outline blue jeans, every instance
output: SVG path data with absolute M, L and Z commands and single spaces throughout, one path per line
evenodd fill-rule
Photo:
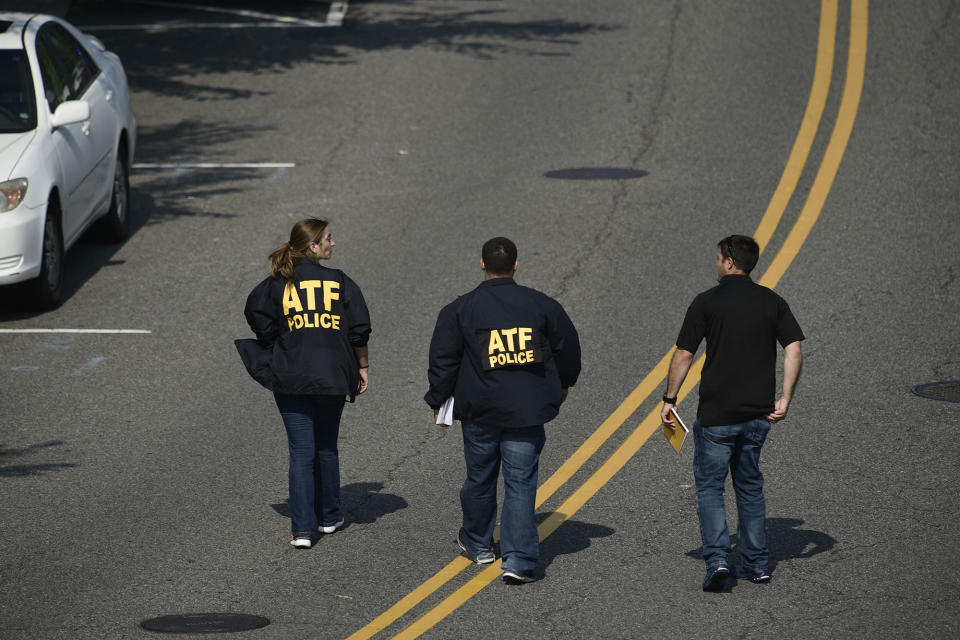
M 496 522 L 498 473 L 502 467 L 505 492 L 501 516 L 500 546 L 504 569 L 519 571 L 533 571 L 539 559 L 539 537 L 534 513 L 538 476 L 539 457 L 545 442 L 544 425 L 510 429 L 484 426 L 466 421 L 462 425 L 467 476 L 460 493 L 465 541 L 469 554 L 475 557 L 478 552 L 493 548 L 493 533 Z
M 739 424 L 703 427 L 697 419 L 693 428 L 695 438 L 694 473 L 704 560 L 708 569 L 725 562 L 731 551 L 730 539 L 724 507 L 724 488 L 727 470 L 731 473 L 738 511 L 739 552 L 745 567 L 766 570 L 768 562 L 765 530 L 765 502 L 763 492 L 763 476 L 759 468 L 759 460 L 762 446 L 770 429 L 770 423 L 763 417 Z
M 289 447 L 289 500 L 291 512 L 291 528 L 293 536 L 310 536 L 315 533 L 318 525 L 332 525 L 341 518 L 339 462 L 337 444 L 340 419 L 345 401 L 344 396 L 298 396 L 275 393 L 275 399 L 286 429 Z

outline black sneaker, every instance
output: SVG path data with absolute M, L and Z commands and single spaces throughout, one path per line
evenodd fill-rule
M 758 569 L 753 567 L 739 566 L 734 566 L 733 575 L 736 579 L 745 580 L 758 584 L 765 584 L 770 582 L 772 578 L 766 569 Z
M 464 531 L 462 527 L 458 532 L 457 541 L 458 546 L 477 564 L 489 564 L 494 562 L 496 558 L 494 551 L 491 549 L 486 549 L 478 553 L 475 557 L 471 557 L 468 551 L 463 537 L 464 535 Z
M 518 571 L 510 569 L 504 569 L 502 575 L 503 582 L 510 585 L 516 585 L 528 583 L 535 581 L 535 574 L 531 571 Z
M 703 581 L 702 586 L 703 591 L 708 592 L 718 592 L 722 591 L 725 583 L 730 574 L 729 568 L 724 563 L 719 565 L 709 568 Z

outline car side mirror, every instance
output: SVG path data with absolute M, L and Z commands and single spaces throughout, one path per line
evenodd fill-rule
M 81 100 L 72 100 L 61 103 L 56 109 L 52 117 L 52 127 L 55 128 L 73 124 L 89 120 L 90 116 L 90 106 L 88 102 Z

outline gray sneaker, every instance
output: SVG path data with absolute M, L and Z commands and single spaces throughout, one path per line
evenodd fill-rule
M 495 562 L 496 556 L 492 549 L 486 549 L 479 552 L 476 556 L 471 558 L 476 564 L 489 564 Z M 457 541 L 458 546 L 470 557 L 463 537 L 464 535 L 464 531 L 462 527 L 458 532 Z
M 346 520 L 342 517 L 334 523 L 330 525 L 322 525 L 318 527 L 319 531 L 324 534 L 331 534 L 343 528 Z

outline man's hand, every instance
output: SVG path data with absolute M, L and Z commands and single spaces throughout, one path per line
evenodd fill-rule
M 782 396 L 780 399 L 776 401 L 774 411 L 765 416 L 769 422 L 774 423 L 781 421 L 786 417 L 790 400 Z
M 661 412 L 661 422 L 671 430 L 676 430 L 677 426 L 669 410 L 675 406 L 674 404 L 664 403 Z
M 367 367 L 359 369 L 359 375 L 360 379 L 359 382 L 358 395 L 364 393 L 368 389 L 369 383 L 369 371 Z
M 668 372 L 666 393 L 673 393 L 673 395 L 665 395 L 665 397 L 676 399 L 679 392 L 693 361 L 694 353 L 678 347 L 674 352 L 671 359 Z M 661 417 L 662 423 L 670 429 L 675 430 L 677 426 L 670 413 L 670 409 L 676 406 L 674 404 L 664 402 L 661 412 Z
M 774 411 L 766 415 L 766 419 L 772 423 L 779 422 L 785 418 L 795 388 L 801 372 L 803 359 L 800 341 L 795 341 L 785 347 L 783 386 L 781 398 L 776 401 Z
M 433 409 L 433 424 L 437 424 L 437 420 L 439 416 L 439 409 Z M 451 425 L 449 425 L 441 424 L 436 425 L 446 429 Z

